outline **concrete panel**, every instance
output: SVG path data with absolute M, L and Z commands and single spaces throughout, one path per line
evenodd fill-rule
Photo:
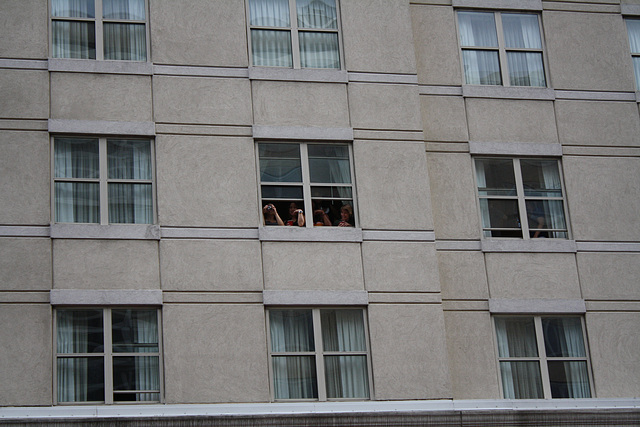
M 52 342 L 51 307 L 46 304 L 37 305 L 17 304 L 0 304 L 0 324 L 5 325 L 0 331 L 0 361 L 0 405 L 13 406 L 52 405 Z
M 640 286 L 638 286 L 638 278 L 640 278 L 640 254 L 636 253 L 577 253 L 577 260 L 583 297 L 588 300 L 640 300 Z
M 424 95 L 420 97 L 421 101 L 422 120 L 424 125 L 424 131 L 425 141 L 434 142 L 452 141 L 456 142 L 469 140 L 467 124 L 467 120 L 464 101 L 462 97 L 446 96 L 426 96 Z
M 340 2 L 341 9 L 345 64 L 347 71 L 393 73 L 415 73 L 415 56 L 409 6 L 408 2 L 400 0 L 359 0 Z
M 635 90 L 633 69 L 626 29 L 622 16 L 618 14 L 572 13 L 544 11 L 543 18 L 551 79 L 555 89 L 599 90 L 610 91 L 631 91 Z
M 392 230 L 432 230 L 433 226 L 424 145 L 419 143 L 355 141 L 353 146 L 354 150 L 354 167 L 356 172 L 360 223 L 363 229 Z
M 167 123 L 209 124 L 251 124 L 250 83 L 246 80 L 225 78 L 154 76 L 153 83 L 154 97 L 153 101 L 155 121 Z
M 0 238 L 0 287 L 1 291 L 14 290 L 26 291 L 37 290 L 51 290 L 52 282 L 51 240 L 47 239 L 35 238 Z
M 444 313 L 449 365 L 454 399 L 500 399 L 499 378 L 491 318 L 488 312 L 476 312 L 452 311 Z
M 558 128 L 560 143 L 564 144 L 581 145 L 612 146 L 640 146 L 640 119 L 636 102 L 604 102 L 582 101 L 556 101 L 556 112 L 558 120 Z
M 151 78 L 146 76 L 94 74 L 71 73 L 51 73 L 51 117 L 57 119 L 89 120 L 132 121 L 152 121 L 152 113 Z
M 400 242 L 363 242 L 362 247 L 362 252 L 366 285 L 367 291 L 396 292 L 440 292 L 440 287 L 436 255 L 434 243 Z
M 414 39 L 414 45 L 417 61 L 418 79 L 421 84 L 434 85 L 460 85 L 462 81 L 458 35 L 456 31 L 454 10 L 450 7 L 419 5 L 412 5 L 411 10 Z
M 262 242 L 262 252 L 264 275 L 264 285 L 266 290 L 364 290 L 364 283 L 360 245 L 356 243 L 322 243 L 300 242 Z
M 96 240 L 74 240 L 56 239 L 53 243 L 53 254 L 54 288 L 59 289 L 159 289 L 158 241 Z
M 376 400 L 452 398 L 444 330 L 444 320 L 440 305 L 413 305 L 370 305 L 368 309 L 373 373 Z
M 242 67 L 248 66 L 246 25 L 243 3 L 233 0 L 218 0 L 214 2 L 206 0 L 192 0 L 186 3 L 169 0 L 154 0 L 150 13 L 150 25 L 153 59 L 155 63 L 167 64 Z
M 0 57 L 22 59 L 47 59 L 48 43 L 47 23 L 48 17 L 47 9 L 41 0 L 3 0 L 0 4 L 0 41 Z
M 579 240 L 628 241 L 640 241 L 640 229 L 638 225 L 638 213 L 640 209 L 640 158 L 630 158 L 573 157 L 564 156 L 563 163 L 566 191 L 574 239 Z
M 406 85 L 374 84 L 370 83 L 350 83 L 349 88 L 349 105 L 351 117 L 351 124 L 354 128 L 394 130 L 422 130 L 422 126 L 420 114 L 420 99 L 416 86 Z
M 210 305 L 196 304 L 182 305 L 166 304 L 163 309 L 163 322 L 165 326 L 163 335 L 164 347 L 165 400 L 167 404 L 200 403 L 263 402 L 269 401 L 268 364 L 265 330 L 265 315 L 262 305 Z
M 491 298 L 534 299 L 565 298 L 569 299 L 581 298 L 576 263 L 574 254 L 534 253 L 489 253 L 485 255 L 490 294 Z
M 242 291 L 263 290 L 260 245 L 258 241 L 208 240 L 164 240 L 160 242 L 162 290 L 207 291 Z
M 47 71 L 35 70 L 0 69 L 0 108 L 0 118 L 41 119 L 46 119 L 49 115 L 49 76 Z
M 635 397 L 640 396 L 640 353 L 637 349 L 640 349 L 640 313 L 636 312 L 617 313 L 613 312 L 586 313 L 586 324 L 596 393 L 598 398 L 610 398 Z
M 479 239 L 481 235 L 475 190 L 476 184 L 473 176 L 472 161 L 467 153 L 454 153 L 450 154 L 440 153 L 427 153 L 427 159 L 428 171 L 429 175 L 436 237 L 440 239 Z
M 254 144 L 252 140 L 245 138 L 190 136 L 175 136 L 161 135 L 156 138 L 156 149 L 158 209 L 158 218 L 161 225 L 181 226 L 230 227 L 256 227 L 258 218 L 257 193 Z
M 487 279 L 483 254 L 476 251 L 471 252 L 438 251 L 438 263 L 443 299 L 464 300 L 484 300 L 489 297 Z
M 253 106 L 255 123 L 262 125 L 288 126 L 350 127 L 346 84 L 294 82 L 270 81 L 252 81 L 253 95 Z
M 474 141 L 515 142 L 558 142 L 553 102 L 547 101 L 513 100 L 483 99 L 467 99 L 466 104 L 467 108 L 469 131 L 469 140 Z
M 50 194 L 51 188 L 50 177 L 50 142 L 47 132 L 38 132 L 0 131 L 0 170 L 2 174 L 0 181 L 0 194 L 2 194 L 2 203 L 0 203 L 0 224 L 38 225 L 50 224 Z

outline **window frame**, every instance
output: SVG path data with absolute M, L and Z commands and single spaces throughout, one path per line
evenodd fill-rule
M 62 406 L 77 405 L 94 405 L 98 404 L 111 405 L 115 404 L 122 405 L 159 404 L 164 402 L 163 342 L 162 321 L 162 311 L 160 307 L 138 306 L 113 306 L 107 307 L 85 306 L 60 306 L 52 310 L 53 318 L 53 404 Z M 82 401 L 60 402 L 58 394 L 58 366 L 57 362 L 59 358 L 77 358 L 80 357 L 102 357 L 104 367 L 104 401 Z M 158 400 L 142 401 L 114 401 L 113 361 L 114 353 L 116 357 L 147 356 L 158 356 L 158 364 L 159 391 L 150 391 L 159 394 Z M 102 311 L 103 341 L 103 352 L 81 353 L 58 353 L 57 346 L 58 336 L 57 321 L 57 312 L 62 311 L 81 311 L 83 310 Z M 112 338 L 112 310 L 156 310 L 158 341 L 158 352 L 114 352 Z
M 308 28 L 299 28 L 297 20 L 297 7 L 296 0 L 288 0 L 289 6 L 290 27 L 258 26 L 251 25 L 251 21 L 249 0 L 245 0 L 245 5 L 247 29 L 248 55 L 249 63 L 251 67 L 264 67 L 268 68 L 279 69 L 330 70 L 345 70 L 344 63 L 341 16 L 340 7 L 340 0 L 335 0 L 336 4 L 336 29 Z M 338 56 L 340 63 L 339 68 L 325 68 L 301 67 L 299 35 L 300 32 L 311 32 L 336 33 L 338 38 Z M 291 53 L 292 67 L 262 65 L 254 65 L 253 62 L 252 30 L 288 31 L 291 38 Z
M 141 226 L 157 224 L 156 176 L 155 151 L 155 146 L 154 139 L 146 137 L 102 136 L 89 135 L 85 136 L 73 135 L 53 135 L 51 138 L 51 215 L 52 223 L 57 224 L 110 225 Z M 58 221 L 55 213 L 56 209 L 55 190 L 55 186 L 56 182 L 74 182 L 99 183 L 99 213 L 100 221 L 96 223 L 74 222 L 66 222 Z M 55 139 L 94 139 L 98 140 L 99 147 L 99 163 L 98 178 L 56 178 L 55 173 Z M 139 184 L 151 184 L 152 223 L 111 223 L 109 220 L 109 206 L 108 183 Z M 109 140 L 147 141 L 150 147 L 151 179 L 110 179 L 108 176 L 108 162 L 107 141 Z
M 120 61 L 142 63 L 150 63 L 150 48 L 149 9 L 149 0 L 144 0 L 145 14 L 145 20 L 103 19 L 103 0 L 94 0 L 94 9 L 95 15 L 93 18 L 85 17 L 54 17 L 52 13 L 52 8 L 53 0 L 48 0 L 49 28 L 49 57 L 54 59 L 71 60 L 102 61 Z M 53 21 L 80 22 L 94 22 L 95 50 L 95 58 L 82 58 L 52 57 L 54 43 L 53 30 Z M 145 60 L 104 59 L 104 23 L 141 24 L 145 25 Z
M 640 91 L 640 66 L 637 68 L 635 64 L 636 60 L 640 61 L 640 51 L 636 52 L 632 51 L 631 38 L 631 33 L 629 29 L 629 21 L 636 21 L 640 26 L 640 16 L 625 16 L 624 19 L 628 37 L 627 39 L 629 43 L 629 49 L 632 61 L 632 66 L 634 70 L 635 83 L 636 87 L 636 91 Z
M 313 217 L 313 205 L 311 191 L 312 187 L 334 186 L 351 187 L 351 207 L 353 211 L 353 227 L 345 227 L 344 228 L 353 229 L 359 228 L 356 187 L 355 182 L 355 174 L 353 158 L 353 144 L 349 142 L 319 141 L 279 140 L 255 140 L 255 149 L 259 205 L 259 220 L 260 228 L 264 228 L 262 209 L 264 201 L 262 194 L 262 187 L 271 185 L 299 187 L 302 187 L 303 200 L 302 201 L 305 219 L 305 223 L 304 227 L 288 227 L 291 228 L 299 228 L 303 229 L 314 228 Z M 261 181 L 259 144 L 297 144 L 300 150 L 300 157 L 302 182 L 265 182 Z M 311 183 L 310 178 L 308 148 L 309 145 L 334 145 L 345 146 L 348 148 L 351 182 L 335 184 L 329 183 Z M 314 200 L 318 199 L 327 200 L 342 200 L 337 198 L 324 198 L 315 197 Z M 343 228 L 343 227 L 331 226 L 321 227 L 323 228 Z M 283 201 L 289 201 L 289 199 L 283 199 Z
M 455 9 L 455 20 L 459 50 L 459 55 L 461 67 L 463 83 L 464 85 L 498 87 L 535 88 L 545 89 L 551 87 L 545 41 L 544 32 L 541 13 L 537 11 L 519 10 L 498 10 L 476 9 Z M 506 45 L 502 20 L 502 14 L 536 15 L 537 19 L 541 44 L 541 48 L 507 48 Z M 492 13 L 494 17 L 494 28 L 496 32 L 498 46 L 463 46 L 461 38 L 459 19 L 459 12 L 486 13 Z M 500 70 L 501 83 L 499 85 L 483 84 L 474 84 L 466 82 L 464 57 L 463 53 L 465 50 L 470 51 L 491 51 L 498 52 L 498 63 Z M 507 55 L 509 52 L 540 53 L 542 58 L 545 86 L 524 86 L 512 85 L 509 76 L 508 60 Z
M 270 398 L 272 402 L 315 402 L 338 401 L 363 401 L 374 400 L 373 391 L 373 381 L 370 344 L 369 337 L 370 336 L 367 318 L 367 311 L 365 307 L 345 306 L 324 306 L 320 307 L 298 306 L 273 306 L 265 309 L 265 318 L 267 342 Z M 275 399 L 275 393 L 273 363 L 272 356 L 313 356 L 315 360 L 316 380 L 318 398 L 302 399 Z M 270 312 L 279 310 L 310 310 L 312 314 L 314 351 L 302 352 L 273 352 L 271 344 L 271 331 Z M 367 365 L 368 397 L 364 398 L 328 398 L 326 385 L 324 356 L 346 356 L 365 356 Z M 362 318 L 366 351 L 325 351 L 323 347 L 322 335 L 321 312 L 326 310 L 330 311 L 345 310 L 358 310 L 362 314 Z
M 474 177 L 476 198 L 482 239 L 531 240 L 539 240 L 540 238 L 531 237 L 526 206 L 526 202 L 532 200 L 561 200 L 563 208 L 564 220 L 566 228 L 566 237 L 555 237 L 541 238 L 544 240 L 549 239 L 556 241 L 564 241 L 572 239 L 566 194 L 561 159 L 554 157 L 503 156 L 489 155 L 477 155 L 471 157 Z M 556 160 L 561 187 L 562 197 L 525 196 L 520 160 Z M 482 207 L 480 201 L 484 199 L 517 200 L 521 237 L 501 236 L 486 236 L 485 232 L 498 229 L 498 227 L 490 227 L 485 229 L 483 226 Z M 477 160 L 511 160 L 514 174 L 516 196 L 480 195 L 476 163 Z M 544 231 L 553 232 L 562 231 L 558 229 L 545 228 Z M 508 228 L 504 230 L 516 230 Z
M 500 395 L 502 399 L 506 399 L 504 396 L 504 388 L 502 379 L 501 362 L 538 362 L 543 392 L 543 399 L 547 400 L 552 399 L 560 399 L 552 396 L 548 362 L 562 362 L 577 361 L 586 362 L 586 368 L 588 376 L 590 396 L 585 398 L 595 398 L 595 393 L 590 356 L 589 346 L 586 331 L 586 326 L 584 316 L 571 315 L 567 314 L 527 315 L 523 314 L 493 315 L 492 320 L 494 340 L 494 349 L 496 356 L 498 377 L 500 389 Z M 547 356 L 546 352 L 544 332 L 541 320 L 550 318 L 580 318 L 581 329 L 584 346 L 585 357 L 551 357 Z M 512 318 L 533 318 L 534 324 L 538 356 L 516 357 L 502 357 L 499 355 L 498 342 L 498 334 L 496 324 L 496 318 L 514 319 Z

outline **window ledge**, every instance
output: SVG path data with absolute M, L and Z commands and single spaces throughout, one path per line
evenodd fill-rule
M 537 100 L 555 100 L 556 97 L 554 89 L 549 88 L 537 87 L 508 86 L 478 85 L 462 85 L 462 91 L 463 97 L 472 98 L 489 98 L 512 99 Z
M 288 290 L 265 290 L 263 293 L 263 301 L 264 305 L 289 305 L 302 306 L 311 305 L 315 306 L 322 305 L 351 305 L 366 306 L 369 302 L 368 291 L 310 291 Z
M 298 69 L 288 68 L 266 67 L 249 67 L 249 79 L 254 80 L 296 81 L 309 82 L 340 83 L 348 83 L 348 75 L 345 70 L 323 69 Z
M 50 234 L 51 238 L 69 239 L 111 239 L 134 240 L 160 240 L 160 228 L 158 225 L 136 224 L 120 224 L 108 225 L 86 224 L 64 223 L 56 223 L 51 225 L 50 230 Z
M 116 135 L 120 136 L 124 135 L 141 136 L 155 136 L 155 122 L 133 122 L 111 121 L 72 120 L 56 119 L 48 119 L 48 132 L 53 133 L 78 134 L 103 135 Z
M 470 154 L 483 155 L 499 155 L 522 156 L 548 156 L 561 157 L 563 153 L 562 147 L 559 143 L 521 142 L 485 142 L 469 141 L 469 148 Z
M 317 227 L 311 228 L 299 227 L 274 226 L 270 227 L 263 227 L 259 228 L 259 241 L 292 241 L 315 242 L 363 242 L 362 229 L 358 228 L 332 227 Z
M 481 243 L 482 252 L 518 252 L 533 253 L 537 252 L 546 253 L 577 253 L 577 246 L 575 240 L 553 239 L 529 239 L 525 240 L 515 239 L 484 239 Z
M 97 305 L 101 306 L 114 305 L 150 305 L 159 306 L 163 304 L 162 290 L 94 290 L 72 289 L 55 289 L 50 291 L 50 301 L 51 305 L 74 305 L 93 306 Z
M 543 11 L 542 0 L 452 0 L 452 6 L 455 8 L 476 8 L 499 9 L 526 10 L 539 11 Z
M 489 311 L 493 314 L 548 314 L 552 313 L 575 314 L 582 314 L 586 313 L 586 305 L 584 300 L 580 299 L 489 299 Z
M 129 61 L 117 61 L 105 60 L 83 59 L 73 59 L 51 58 L 48 61 L 48 71 L 65 72 L 104 73 L 109 74 L 122 74 L 145 75 L 153 75 L 153 66 L 151 62 Z

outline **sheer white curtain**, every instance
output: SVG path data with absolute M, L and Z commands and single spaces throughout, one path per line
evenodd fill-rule
M 299 31 L 300 59 L 302 68 L 340 68 L 340 64 L 338 44 L 338 32 L 319 32 Z M 296 4 L 297 8 L 297 20 L 299 28 L 312 29 L 337 29 L 337 12 L 335 0 L 297 0 Z
M 273 27 L 287 29 L 285 30 L 252 29 L 251 33 L 252 53 L 253 65 L 262 66 L 271 66 L 292 67 L 291 38 L 290 26 L 291 27 L 289 4 L 288 0 L 249 0 L 250 25 L 258 27 Z
M 137 401 L 155 401 L 159 400 L 159 392 L 160 388 L 159 377 L 159 360 L 158 356 L 135 356 L 136 390 L 149 390 L 156 393 L 137 393 L 136 398 Z M 134 323 L 134 342 L 144 345 L 139 348 L 138 352 L 158 352 L 158 335 L 157 312 L 153 310 L 151 311 L 138 311 Z
M 483 189 L 487 188 L 485 169 L 485 164 L 483 160 L 478 160 L 475 162 L 476 172 L 476 176 L 478 188 L 482 196 Z M 488 199 L 480 198 L 480 207 L 481 211 L 482 227 L 486 229 L 491 227 L 491 224 Z M 491 231 L 485 231 L 485 236 L 488 237 L 491 235 Z
M 640 54 L 640 19 L 626 19 L 630 49 L 632 54 Z M 632 56 L 636 79 L 636 88 L 640 89 L 640 56 Z
M 104 58 L 108 60 L 125 60 L 146 61 L 146 35 L 145 24 L 123 23 L 113 23 L 105 22 L 103 28 Z M 103 0 L 103 19 L 132 20 L 145 21 L 145 7 L 144 0 Z
M 458 19 L 461 47 L 498 47 L 497 37 L 494 14 L 485 12 L 458 12 Z M 498 56 L 498 52 L 494 50 L 467 49 L 463 49 L 463 58 L 465 73 L 465 80 L 467 84 L 500 85 L 502 82 Z
M 545 344 L 547 356 L 571 358 L 585 358 L 586 354 L 585 345 L 583 336 L 581 319 L 576 317 L 568 317 L 566 318 L 547 318 L 542 320 L 545 337 Z M 563 369 L 557 371 L 563 372 L 565 377 L 557 379 L 566 387 L 567 396 L 555 396 L 553 397 L 587 398 L 591 396 L 586 361 L 559 361 L 549 362 L 550 365 L 555 364 L 563 364 Z
M 555 190 L 556 195 L 559 192 L 561 196 L 562 187 L 557 162 L 542 162 L 542 169 L 545 188 L 551 190 Z M 566 225 L 564 217 L 564 208 L 562 200 L 550 200 L 548 204 L 550 224 L 546 227 L 563 230 L 566 229 Z M 566 231 L 557 231 L 553 232 L 550 232 L 550 237 L 562 238 L 567 236 Z
M 502 13 L 502 20 L 506 48 L 533 49 L 542 49 L 538 19 L 537 15 L 529 14 L 522 14 Z M 507 52 L 508 65 L 511 85 L 522 86 L 546 86 L 541 52 Z
M 95 23 L 92 21 L 67 21 L 54 18 L 86 18 L 91 19 L 95 17 L 94 0 L 52 0 L 51 4 L 52 26 L 52 56 L 60 58 L 95 59 Z

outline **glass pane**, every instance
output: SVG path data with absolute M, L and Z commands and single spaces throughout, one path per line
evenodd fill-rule
M 542 229 L 553 229 L 566 230 L 566 226 L 564 218 L 563 204 L 561 200 L 528 200 L 526 204 L 528 223 L 531 233 L 531 237 L 563 237 L 554 232 L 542 231 Z
M 100 223 L 99 200 L 99 183 L 55 182 L 54 186 L 55 198 L 55 221 L 60 222 L 83 223 Z
M 56 315 L 57 327 L 57 352 L 66 354 L 79 353 L 99 353 L 104 351 L 103 328 L 103 314 L 102 310 L 58 310 Z
M 352 187 L 326 186 L 321 187 L 315 186 L 311 188 L 311 196 L 315 198 L 342 198 L 340 197 L 351 199 L 352 197 Z
M 640 53 L 640 19 L 627 19 L 626 21 L 631 52 L 634 53 Z
M 145 7 L 144 0 L 102 0 L 103 6 L 103 18 L 106 19 L 133 20 L 145 20 Z
M 480 205 L 483 228 L 514 229 L 514 230 L 505 235 L 496 234 L 492 234 L 492 237 L 512 237 L 515 233 L 515 237 L 523 237 L 520 231 L 521 225 L 518 208 L 517 200 L 503 199 L 480 199 Z
M 287 199 L 289 200 L 294 199 L 303 200 L 303 194 L 302 187 L 298 186 L 274 186 L 262 185 L 262 194 L 263 202 L 267 199 Z
M 545 87 L 546 85 L 542 56 L 542 53 L 534 52 L 507 52 L 507 56 L 509 72 L 509 78 L 511 86 L 526 86 Z
M 145 24 L 109 23 L 104 23 L 103 33 L 104 37 L 104 59 L 109 60 L 121 60 L 146 61 L 146 33 Z
M 114 390 L 149 391 L 156 391 L 160 389 L 159 380 L 159 356 L 119 356 L 113 358 L 113 384 Z
M 260 66 L 292 67 L 291 36 L 290 31 L 255 30 L 251 30 L 252 56 L 253 66 Z
M 156 402 L 160 400 L 160 392 L 137 392 L 133 393 L 129 392 L 115 392 L 113 395 L 114 402 L 138 402 L 143 401 Z
M 542 324 L 544 333 L 545 347 L 547 357 L 586 357 L 582 328 L 581 319 L 577 317 L 562 317 L 558 318 L 542 318 Z
M 158 335 L 157 314 L 156 310 L 112 309 L 112 334 L 113 352 L 139 352 L 146 353 L 159 351 L 158 342 Z
M 513 48 L 541 49 L 542 47 L 538 21 L 538 16 L 533 14 L 502 13 L 502 21 L 506 48 Z
M 261 143 L 258 145 L 259 151 L 260 175 L 261 182 L 302 182 L 300 152 L 300 146 L 297 144 L 283 144 Z
M 495 321 L 498 344 L 499 357 L 537 357 L 538 355 L 534 323 L 534 319 L 529 317 L 516 317 L 512 318 L 496 317 Z
M 356 309 L 348 309 L 343 310 L 321 310 L 321 320 L 324 351 L 366 351 L 366 345 L 362 310 Z
M 276 399 L 318 399 L 316 369 L 314 356 L 272 356 L 272 362 L 274 381 L 274 394 Z
M 290 352 L 315 351 L 313 332 L 312 310 L 269 310 L 270 326 L 271 348 L 272 352 Z
M 562 188 L 558 166 L 558 162 L 554 160 L 527 159 L 520 160 L 525 196 L 544 197 L 562 197 Z
M 504 398 L 509 399 L 539 399 L 544 398 L 539 365 L 539 362 L 535 361 L 529 362 L 500 362 L 501 374 L 503 388 Z
M 95 18 L 94 0 L 51 0 L 51 16 L 56 17 L 90 18 Z
M 108 176 L 109 179 L 137 179 L 152 180 L 152 175 L 151 150 L 149 141 L 127 140 L 107 140 Z
M 77 358 L 57 358 L 57 388 L 58 402 L 78 402 L 101 401 L 105 401 L 104 368 L 104 361 L 103 357 L 81 357 Z
M 640 88 L 640 57 L 633 57 L 633 62 L 636 79 L 636 88 Z
M 313 220 L 314 226 L 343 226 L 350 227 L 355 226 L 355 221 L 352 204 L 353 200 L 349 199 L 342 200 L 336 199 L 332 200 L 312 199 L 313 213 Z
M 55 147 L 54 154 L 54 174 L 55 178 L 76 178 L 95 179 L 99 178 L 99 151 L 97 139 L 75 139 L 55 138 L 54 143 Z
M 325 356 L 325 374 L 327 394 L 327 398 L 369 398 L 369 390 L 367 364 L 367 360 L 366 356 Z
M 95 26 L 94 22 L 68 21 L 62 21 L 54 20 L 52 23 L 52 56 L 56 58 L 91 59 L 96 59 L 95 32 Z
M 499 58 L 497 51 L 463 50 L 463 56 L 465 79 L 466 84 L 487 85 L 502 85 L 502 78 L 500 72 Z
M 461 45 L 473 47 L 497 47 L 498 45 L 494 14 L 490 12 L 458 12 L 458 21 L 460 33 Z
M 551 389 L 552 398 L 590 398 L 591 396 L 586 361 L 548 361 L 549 378 Z
M 116 183 L 110 183 L 108 186 L 109 208 L 109 223 L 145 224 L 149 224 L 153 223 L 152 184 L 138 184 Z
M 509 159 L 504 160 L 500 159 L 476 159 L 475 163 L 477 180 L 479 193 L 482 196 L 516 196 L 515 178 L 513 165 L 513 161 Z
M 250 25 L 255 26 L 282 27 L 290 27 L 290 23 L 289 0 L 249 0 Z
M 318 33 L 306 32 L 299 32 L 300 58 L 302 68 L 329 68 L 340 69 L 340 62 L 338 44 L 338 33 Z
M 310 179 L 312 183 L 351 183 L 349 155 L 348 146 L 340 145 L 330 145 L 310 144 L 308 147 L 308 152 L 310 175 Z
M 298 27 L 303 28 L 311 28 L 334 29 L 338 29 L 337 20 L 337 12 L 335 0 L 296 0 L 297 10 L 297 17 Z

